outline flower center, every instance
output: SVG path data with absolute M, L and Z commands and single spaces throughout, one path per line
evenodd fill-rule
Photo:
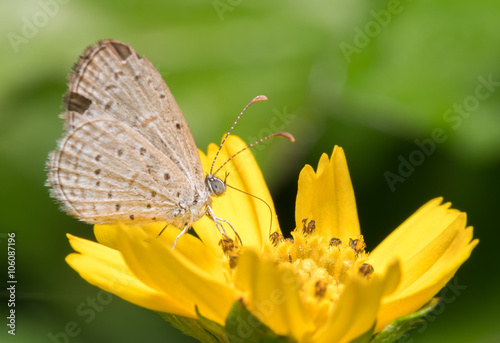
M 342 292 L 345 283 L 352 273 L 360 273 L 368 278 L 374 271 L 373 267 L 366 262 L 368 255 L 364 250 L 366 246 L 363 240 L 363 236 L 349 238 L 346 242 L 336 237 L 327 237 L 321 234 L 321 228 L 316 228 L 315 221 L 304 219 L 302 228 L 296 228 L 291 234 L 293 238 L 285 238 L 280 234 L 276 232 L 271 235 L 269 241 L 264 250 L 263 257 L 273 260 L 280 265 L 293 271 L 299 278 L 301 285 L 301 290 L 307 298 L 313 298 L 317 301 L 336 301 Z
M 343 290 L 344 285 L 352 273 L 359 273 L 368 279 L 374 271 L 373 267 L 367 263 L 368 254 L 364 250 L 366 246 L 362 235 L 343 241 L 336 237 L 328 237 L 321 233 L 320 228 L 316 228 L 315 221 L 304 219 L 302 228 L 296 228 L 291 234 L 293 238 L 286 238 L 277 232 L 271 234 L 268 241 L 265 245 L 261 258 L 273 261 L 282 267 L 290 270 L 297 276 L 300 286 L 300 290 L 307 301 L 318 303 L 329 302 L 336 302 Z M 226 255 L 230 269 L 237 267 L 237 260 L 241 250 L 239 245 L 234 241 L 228 238 L 224 238 L 219 241 L 219 245 Z

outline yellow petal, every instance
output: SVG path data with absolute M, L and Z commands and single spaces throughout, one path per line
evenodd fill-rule
M 389 259 L 396 257 L 401 259 L 403 266 L 403 279 L 397 290 L 383 301 L 376 330 L 380 330 L 386 325 L 398 317 L 412 313 L 429 301 L 451 278 L 462 263 L 469 257 L 472 250 L 478 242 L 477 240 L 472 241 L 472 227 L 466 228 L 466 214 L 450 208 L 449 202 L 441 205 L 442 199 L 438 197 L 424 205 L 390 235 L 370 254 L 368 262 L 373 265 L 375 269 L 383 267 Z
M 345 242 L 350 238 L 357 238 L 360 234 L 359 223 L 353 190 L 344 152 L 342 148 L 335 145 L 331 158 L 325 154 L 321 155 L 316 174 L 311 166 L 307 165 L 302 169 L 299 177 L 295 219 L 297 227 L 302 227 L 302 220 L 306 218 L 315 220 L 317 230 L 324 235 L 331 238 L 338 238 Z
M 108 247 L 116 250 L 118 249 L 117 244 L 118 240 L 118 236 L 120 232 L 120 227 L 117 225 L 108 225 L 94 224 L 94 235 L 96 239 L 99 243 Z
M 145 308 L 156 311 L 174 313 L 185 316 L 195 316 L 194 311 L 185 307 L 184 305 L 168 295 L 157 291 L 145 285 L 133 275 L 123 259 L 121 254 L 117 251 L 97 243 L 76 237 L 69 234 L 67 235 L 74 250 L 80 253 L 72 253 L 66 257 L 66 262 L 74 269 L 89 283 L 118 296 L 125 300 Z
M 212 207 L 215 215 L 229 221 L 239 234 L 245 246 L 261 250 L 270 233 L 276 231 L 280 232 L 272 198 L 257 163 L 250 150 L 248 149 L 231 160 L 216 176 L 224 180 L 225 174 L 228 173 L 227 184 L 237 189 L 261 198 L 265 203 L 248 195 L 228 187 L 226 193 L 220 197 L 214 197 Z M 208 245 L 216 247 L 221 237 L 212 221 L 207 218 L 203 218 L 193 225 L 200 238 Z M 235 136 L 229 136 L 217 158 L 213 172 L 233 155 L 247 146 L 242 140 Z M 200 151 L 200 157 L 205 173 L 210 173 L 210 169 L 218 147 L 212 143 L 208 148 L 207 157 Z M 226 231 L 230 237 L 234 237 L 231 228 L 225 225 Z M 271 207 L 271 213 L 265 204 L 266 202 Z M 270 227 L 272 217 L 272 229 Z
M 353 275 L 346 285 L 336 304 L 332 305 L 328 319 L 320 329 L 316 332 L 311 341 L 321 343 L 340 342 L 338 343 L 350 342 L 370 330 L 377 320 L 377 313 L 383 296 L 389 294 L 394 291 L 398 285 L 401 277 L 401 266 L 399 261 L 395 259 L 388 264 L 386 270 L 381 274 L 374 273 L 369 280 L 357 274 Z
M 119 248 L 127 264 L 132 271 L 143 283 L 159 292 L 168 294 L 192 310 L 197 306 L 202 315 L 222 325 L 232 305 L 238 298 L 236 291 L 227 284 L 229 277 L 226 273 L 226 267 L 205 246 L 198 238 L 187 234 L 178 243 L 174 250 L 171 249 L 178 232 L 177 228 L 167 227 L 162 236 L 158 237 L 155 229 L 148 233 L 143 229 L 148 227 L 124 227 L 119 237 Z
M 235 282 L 239 288 L 245 292 L 244 303 L 251 312 L 262 322 L 269 327 L 276 333 L 282 335 L 290 335 L 299 340 L 313 330 L 314 326 L 312 320 L 313 316 L 307 313 L 306 308 L 300 296 L 298 281 L 295 275 L 289 270 L 279 267 L 271 261 L 266 261 L 260 258 L 255 251 L 246 248 L 239 258 L 237 273 L 235 276 Z

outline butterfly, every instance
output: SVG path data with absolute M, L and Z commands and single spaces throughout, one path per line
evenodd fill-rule
M 131 46 L 115 40 L 103 40 L 87 48 L 73 68 L 75 72 L 70 76 L 69 89 L 64 98 L 64 133 L 48 160 L 48 184 L 51 189 L 51 195 L 62 204 L 63 210 L 85 222 L 93 224 L 110 224 L 121 222 L 128 224 L 139 224 L 161 221 L 174 225 L 182 230 L 175 242 L 186 232 L 192 224 L 206 214 L 212 218 L 220 232 L 227 237 L 220 221 L 226 221 L 215 216 L 211 207 L 213 196 L 222 196 L 226 190 L 226 182 L 210 173 L 205 176 L 194 140 L 184 116 L 161 75 L 147 58 L 139 56 Z M 258 101 L 268 99 L 261 96 L 253 100 Z

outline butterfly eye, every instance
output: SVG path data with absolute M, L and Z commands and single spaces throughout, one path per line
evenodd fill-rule
M 224 194 L 226 190 L 226 183 L 219 178 L 215 177 L 212 175 L 207 175 L 206 178 L 206 184 L 208 189 L 211 193 L 212 194 L 216 196 L 220 196 Z

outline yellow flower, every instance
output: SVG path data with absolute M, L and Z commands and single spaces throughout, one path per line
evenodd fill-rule
M 75 252 L 65 259 L 88 282 L 140 306 L 156 311 L 194 319 L 204 317 L 224 327 L 234 304 L 239 302 L 257 318 L 241 325 L 256 329 L 258 320 L 278 335 L 288 336 L 300 342 L 349 342 L 372 330 L 377 333 L 396 318 L 413 313 L 429 301 L 450 279 L 478 242 L 472 239 L 472 227 L 466 227 L 466 215 L 435 199 L 425 204 L 370 253 L 365 252 L 365 245 L 360 231 L 353 191 L 343 150 L 336 146 L 330 158 L 325 153 L 321 158 L 316 172 L 307 164 L 300 174 L 295 216 L 296 226 L 291 239 L 282 236 L 276 217 L 272 200 L 261 173 L 251 153 L 246 151 L 231 161 L 219 174 L 229 173 L 228 184 L 238 189 L 262 198 L 270 208 L 261 201 L 230 188 L 225 195 L 212 201 L 214 213 L 232 223 L 244 243 L 240 246 L 231 231 L 227 231 L 231 239 L 223 239 L 207 216 L 193 225 L 197 236 L 185 235 L 180 238 L 175 249 L 171 249 L 179 230 L 169 226 L 160 237 L 156 237 L 163 227 L 162 222 L 141 226 L 109 225 L 95 225 L 94 229 L 98 243 L 67 235 Z M 239 138 L 231 136 L 219 156 L 218 165 L 245 146 Z M 217 146 L 211 144 L 206 155 L 199 153 L 205 171 L 209 171 Z

